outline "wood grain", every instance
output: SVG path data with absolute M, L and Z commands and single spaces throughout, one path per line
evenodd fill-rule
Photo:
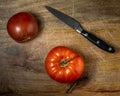
M 85 70 L 78 85 L 69 96 L 110 96 L 120 96 L 120 1 L 118 0 L 59 0 L 0 0 L 0 95 L 19 96 L 39 96 L 37 95 L 46 96 L 66 96 L 65 92 L 71 84 L 62 84 L 54 81 L 49 78 L 45 71 L 44 66 L 44 61 L 46 56 L 50 49 L 56 46 L 61 45 L 66 46 L 70 48 L 83 55 L 85 62 Z M 38 20 L 40 30 L 39 31 L 39 35 L 33 40 L 29 42 L 23 43 L 17 43 L 8 36 L 6 26 L 8 20 L 12 15 L 22 11 L 31 12 Z M 107 42 L 116 48 L 116 53 L 112 54 L 106 52 L 96 47 L 83 37 L 56 18 L 44 8 L 45 5 L 51 6 L 73 17 L 78 20 L 85 29 L 99 37 Z M 82 78 L 87 77 L 87 79 L 82 79 Z

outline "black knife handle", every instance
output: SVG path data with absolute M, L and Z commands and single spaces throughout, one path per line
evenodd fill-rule
M 105 42 L 94 35 L 84 30 L 82 30 L 81 33 L 82 35 L 94 44 L 100 48 L 108 52 L 113 53 L 115 52 L 115 49 L 111 46 L 109 45 Z

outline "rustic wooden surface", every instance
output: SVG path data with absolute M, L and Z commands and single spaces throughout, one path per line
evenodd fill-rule
M 82 54 L 85 60 L 85 70 L 81 79 L 78 85 L 73 91 L 70 96 L 120 96 L 120 0 L 0 0 L 0 95 L 15 96 L 39 96 L 37 95 L 44 96 L 68 96 L 65 91 L 69 88 L 70 84 L 62 84 L 54 81 L 49 78 L 44 69 L 44 61 L 46 56 L 50 49 L 56 46 L 61 45 L 66 46 L 76 51 L 80 54 Z M 8 19 L 14 14 L 23 11 L 32 13 L 38 20 L 40 29 L 39 34 L 35 39 L 29 42 L 23 43 L 17 43 L 9 37 L 7 33 L 6 26 Z M 56 18 L 44 8 L 45 5 L 51 6 L 73 17 L 78 20 L 85 29 L 99 37 L 107 42 L 116 48 L 116 53 L 112 54 L 103 51 L 92 44 L 87 40 L 80 35 L 69 27 Z

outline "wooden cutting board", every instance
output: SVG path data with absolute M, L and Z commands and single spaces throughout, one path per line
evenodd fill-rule
M 0 0 L 0 95 L 19 96 L 39 96 L 37 95 L 46 96 L 66 96 L 66 91 L 70 86 L 72 84 L 62 84 L 54 81 L 49 78 L 45 71 L 44 66 L 44 61 L 46 56 L 50 49 L 56 46 L 62 45 L 70 48 L 74 50 L 83 56 L 85 61 L 85 70 L 81 79 L 79 83 L 69 96 L 120 96 L 120 0 Z M 11 39 L 7 33 L 6 26 L 7 22 L 10 17 L 16 13 L 20 12 L 22 11 L 29 12 L 33 14 L 38 19 L 40 31 L 39 29 L 39 35 L 33 40 L 29 42 L 23 43 L 18 43 Z M 82 36 L 66 25 L 55 17 L 45 9 L 45 5 L 53 7 L 69 15 L 78 20 L 85 29 L 91 33 L 99 37 L 110 44 L 116 48 L 116 52 L 114 54 L 108 53 L 102 50 L 95 46 L 87 40 Z

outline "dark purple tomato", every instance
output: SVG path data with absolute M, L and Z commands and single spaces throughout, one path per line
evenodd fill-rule
M 23 42 L 28 41 L 34 38 L 38 33 L 38 25 L 37 20 L 32 14 L 25 12 L 20 12 L 14 15 L 8 20 L 7 27 L 8 34 L 16 41 L 19 42 Z

